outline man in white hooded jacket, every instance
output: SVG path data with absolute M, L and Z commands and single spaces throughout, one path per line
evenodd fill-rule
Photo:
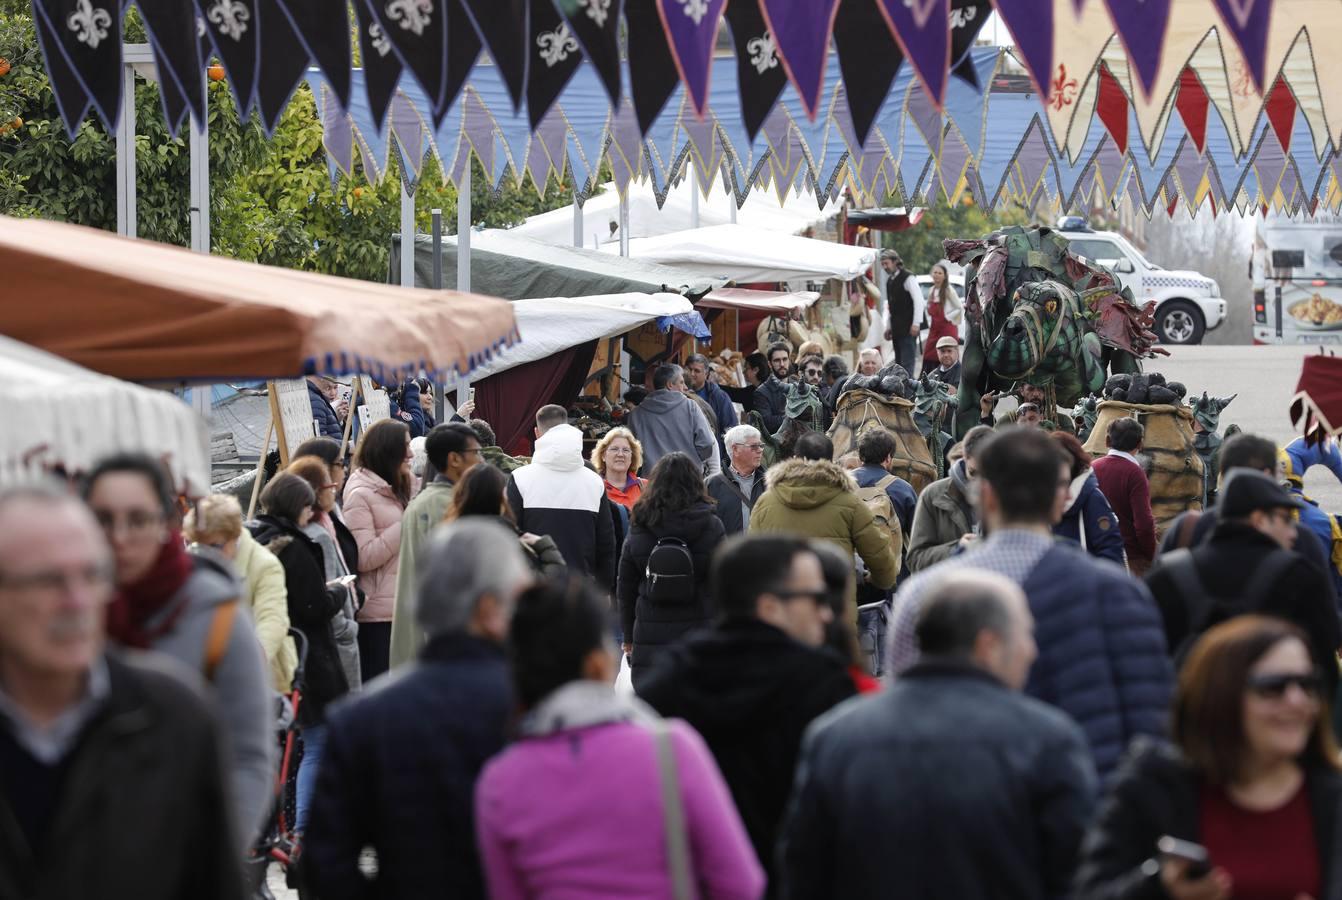
M 602 478 L 594 471 L 585 466 L 582 453 L 582 432 L 567 423 L 567 412 L 562 406 L 550 405 L 541 408 L 536 417 L 536 444 L 532 463 L 515 470 L 508 479 L 507 498 L 521 531 L 551 536 L 571 570 L 587 574 L 608 590 L 613 589 L 617 560 L 613 515 Z

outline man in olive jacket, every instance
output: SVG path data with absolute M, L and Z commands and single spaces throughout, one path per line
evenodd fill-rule
M 953 465 L 949 476 L 927 486 L 919 497 L 907 546 L 906 562 L 911 572 L 916 573 L 948 558 L 963 544 L 970 542 L 977 519 L 970 497 L 970 487 L 977 477 L 976 452 L 986 439 L 995 435 L 992 427 L 979 425 L 971 429 L 964 439 L 964 458 Z
M 901 562 L 891 543 L 891 538 L 856 494 L 856 483 L 846 471 L 831 461 L 833 450 L 830 438 L 811 431 L 798 439 L 795 446 L 796 457 L 773 466 L 766 475 L 767 490 L 753 506 L 749 528 L 750 533 L 783 533 L 830 541 L 850 556 L 855 552 L 866 566 L 870 585 L 883 590 L 895 586 Z M 856 621 L 855 589 L 848 599 L 851 618 Z

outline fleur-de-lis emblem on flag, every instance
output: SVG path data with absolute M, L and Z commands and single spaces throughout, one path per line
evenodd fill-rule
M 386 7 L 386 13 L 390 20 L 399 24 L 402 29 L 411 31 L 417 36 L 421 35 L 431 25 L 433 5 L 432 0 L 391 0 Z
M 1051 81 L 1051 95 L 1050 105 L 1056 110 L 1060 110 L 1074 102 L 1078 84 L 1075 78 L 1068 79 L 1065 64 L 1059 63 L 1056 76 Z
M 250 12 L 246 5 L 238 0 L 218 0 L 208 13 L 208 18 L 218 29 L 220 33 L 227 36 L 236 42 L 241 40 L 242 35 L 247 31 Z
M 104 9 L 92 7 L 91 0 L 77 0 L 76 9 L 67 17 L 66 24 L 70 31 L 74 32 L 76 39 L 94 49 L 107 37 L 111 22 L 109 13 Z
M 693 22 L 696 27 L 702 24 L 703 20 L 709 11 L 709 4 L 708 0 L 679 0 L 684 8 L 684 12 Z
M 591 19 L 598 28 L 603 27 L 609 16 L 610 8 L 612 0 L 580 0 L 580 4 L 586 7 L 586 14 Z
M 750 40 L 745 47 L 750 55 L 750 61 L 760 75 L 778 66 L 777 49 L 775 40 L 771 32 L 767 30 L 762 36 Z
M 576 39 L 570 31 L 566 21 L 556 29 L 539 35 L 536 40 L 542 61 L 550 68 L 567 59 L 570 53 L 579 49 Z

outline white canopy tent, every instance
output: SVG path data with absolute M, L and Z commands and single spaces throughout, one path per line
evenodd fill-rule
M 713 274 L 741 283 L 820 281 L 835 278 L 847 281 L 856 278 L 875 264 L 877 250 L 767 231 L 740 224 L 727 224 L 700 228 L 629 241 L 629 256 L 634 259 L 652 262 L 702 274 Z M 618 247 L 606 244 L 602 252 L 617 253 Z
M 119 451 L 140 451 L 165 461 L 179 490 L 189 496 L 203 496 L 211 490 L 209 442 L 203 421 L 187 404 L 171 393 L 147 388 L 100 374 L 15 340 L 0 335 L 0 409 L 4 410 L 6 424 L 0 430 L 0 485 L 27 480 L 59 467 L 71 474 L 87 472 L 102 457 Z
M 819 293 L 811 291 L 776 292 L 734 288 L 720 288 L 710 292 L 698 301 L 698 309 L 712 308 L 742 312 L 752 312 L 787 317 L 797 314 L 812 306 L 819 298 Z
M 716 178 L 707 197 L 698 197 L 696 222 L 693 183 L 688 179 L 669 193 L 664 205 L 659 209 L 651 184 L 630 184 L 628 198 L 628 232 L 631 239 L 653 237 L 696 227 L 729 224 L 733 221 L 729 210 L 735 201 Z M 788 194 L 782 205 L 772 193 L 755 190 L 738 211 L 735 221 L 740 224 L 779 234 L 797 234 L 828 221 L 841 211 L 841 203 L 831 202 L 821 209 L 812 194 Z M 605 183 L 603 193 L 588 198 L 582 206 L 582 245 L 590 249 L 612 243 L 618 244 L 619 196 L 613 183 Z M 508 231 L 513 234 L 552 244 L 574 245 L 574 209 L 569 206 L 536 215 Z
M 668 293 L 626 293 L 575 298 L 550 298 L 517 300 L 513 305 L 521 341 L 497 353 L 484 365 L 472 370 L 471 379 L 477 381 L 590 341 L 619 336 L 657 318 L 693 312 L 693 305 L 684 296 Z

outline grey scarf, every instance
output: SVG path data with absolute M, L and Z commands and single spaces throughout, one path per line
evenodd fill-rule
M 533 738 L 605 724 L 625 722 L 648 726 L 658 720 L 657 713 L 635 697 L 618 694 L 610 684 L 587 680 L 575 680 L 564 685 L 548 695 L 519 722 L 518 731 L 520 736 Z

